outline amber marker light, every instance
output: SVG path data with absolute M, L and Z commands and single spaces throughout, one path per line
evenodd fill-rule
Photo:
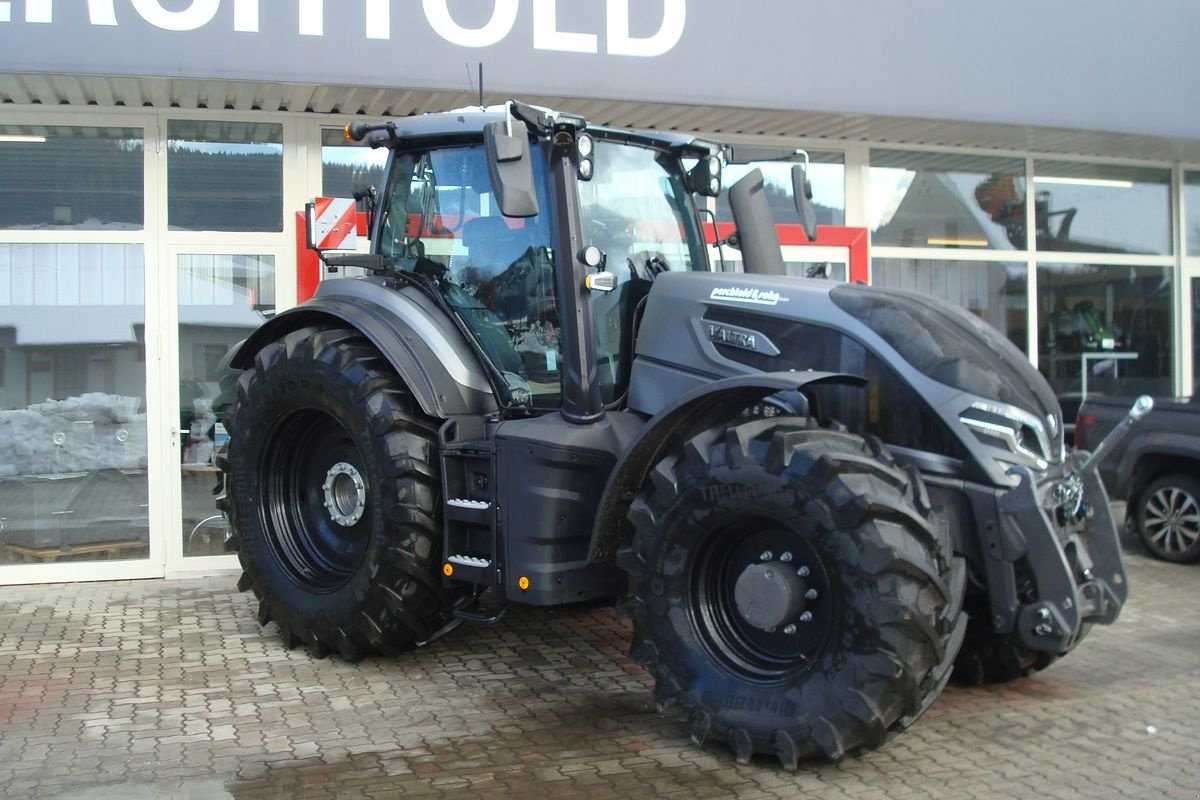
M 527 591 L 530 587 L 531 584 L 529 578 L 525 576 L 520 576 L 517 582 L 519 589 L 523 591 Z
M 355 143 L 355 141 L 351 135 L 350 131 L 350 127 L 351 123 L 346 123 L 343 129 L 344 137 L 348 142 Z M 446 566 L 449 567 L 449 565 Z
M 453 565 L 449 563 L 445 563 L 443 566 L 442 571 L 445 577 L 452 577 L 454 573 L 454 569 Z

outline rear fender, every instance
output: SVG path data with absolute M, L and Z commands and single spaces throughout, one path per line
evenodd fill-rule
M 334 325 L 355 329 L 370 340 L 405 382 L 425 414 L 441 419 L 457 415 L 478 415 L 493 412 L 497 407 L 491 386 L 469 343 L 444 315 L 421 297 L 362 280 L 345 279 L 324 283 L 315 298 L 278 315 L 255 331 L 237 350 L 230 363 L 233 369 L 246 369 L 253 364 L 255 355 L 261 348 L 295 330 L 312 325 Z
M 593 564 L 614 563 L 617 549 L 632 538 L 632 527 L 625 519 L 634 498 L 653 468 L 665 455 L 691 437 L 719 423 L 733 419 L 734 415 L 770 395 L 793 390 L 805 391 L 806 387 L 827 383 L 838 383 L 865 387 L 866 379 L 848 374 L 809 371 L 758 373 L 713 381 L 691 390 L 653 417 L 623 454 L 606 485 L 592 532 L 590 558 Z

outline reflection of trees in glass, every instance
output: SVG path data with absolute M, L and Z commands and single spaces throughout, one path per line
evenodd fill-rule
M 384 170 L 381 165 L 366 163 L 332 163 L 327 161 L 323 165 L 322 192 L 325 197 L 352 197 L 354 192 L 361 187 L 378 187 Z
M 0 145 L 0 228 L 82 227 L 92 229 L 104 227 L 141 227 L 143 220 L 143 153 L 140 132 L 120 130 L 111 134 L 131 138 L 95 138 L 82 136 L 48 136 L 44 142 L 5 142 Z
M 282 205 L 282 146 L 274 153 L 245 153 L 204 151 L 180 146 L 170 148 L 168 162 L 168 222 L 171 229 L 237 231 L 282 231 L 283 212 Z

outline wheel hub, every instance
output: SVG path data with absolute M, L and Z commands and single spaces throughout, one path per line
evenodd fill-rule
M 360 472 L 351 463 L 339 462 L 329 468 L 323 485 L 324 499 L 324 506 L 334 522 L 344 527 L 353 527 L 361 518 L 365 510 L 367 498 L 366 484 Z
M 796 569 L 783 562 L 753 563 L 744 569 L 735 583 L 734 598 L 738 613 L 747 624 L 764 631 L 772 632 L 780 626 L 795 622 L 805 608 L 806 583 L 797 573 Z

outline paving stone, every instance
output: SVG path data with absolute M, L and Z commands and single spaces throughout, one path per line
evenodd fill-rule
M 122 787 L 141 787 L 139 796 L 268 798 L 503 797 L 526 795 L 560 798 L 660 797 L 819 798 L 1111 798 L 1200 798 L 1195 745 L 1200 715 L 1200 568 L 1164 564 L 1134 553 L 1127 557 L 1133 594 L 1117 626 L 1095 629 L 1076 651 L 1037 676 L 1001 686 L 948 689 L 915 726 L 881 750 L 834 764 L 807 764 L 788 774 L 768 757 L 740 766 L 726 747 L 693 747 L 682 714 L 655 714 L 647 674 L 627 659 L 628 623 L 604 605 L 512 610 L 500 627 L 461 627 L 443 641 L 395 659 L 369 658 L 355 665 L 283 649 L 274 626 L 258 629 L 253 598 L 233 590 L 233 577 L 0 588 L 0 797 L 122 797 Z

